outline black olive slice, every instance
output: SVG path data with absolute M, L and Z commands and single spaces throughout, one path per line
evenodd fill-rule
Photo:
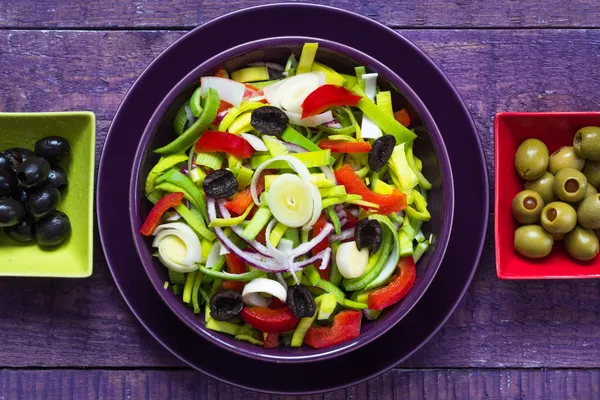
M 232 172 L 225 169 L 219 169 L 207 174 L 203 182 L 203 186 L 206 196 L 210 198 L 217 199 L 225 198 L 233 195 L 237 190 L 238 184 Z
M 262 134 L 280 137 L 287 127 L 289 122 L 289 118 L 282 110 L 277 107 L 271 106 L 265 106 L 254 110 L 251 115 L 251 126 Z
M 355 239 L 358 250 L 365 248 L 369 249 L 372 252 L 376 252 L 379 248 L 381 244 L 383 235 L 383 229 L 380 223 L 376 220 L 362 219 L 358 223 L 355 229 Z
M 210 314 L 213 319 L 220 321 L 226 321 L 231 319 L 240 313 L 243 307 L 243 302 L 242 297 L 239 293 L 232 290 L 226 290 L 214 294 L 210 300 Z
M 287 304 L 295 318 L 312 317 L 316 311 L 316 305 L 311 292 L 304 285 L 295 285 L 288 288 L 287 299 Z
M 394 149 L 396 145 L 396 140 L 394 136 L 390 135 L 383 135 L 374 141 L 372 148 L 368 156 L 368 163 L 370 168 L 375 171 L 378 172 L 384 167 L 390 158 Z

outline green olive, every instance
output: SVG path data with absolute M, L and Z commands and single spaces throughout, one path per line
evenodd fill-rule
M 547 170 L 549 156 L 547 147 L 544 143 L 537 139 L 526 139 L 519 147 L 515 155 L 515 167 L 520 177 L 527 180 L 534 180 L 540 177 Z
M 585 160 L 577 155 L 574 150 L 573 146 L 565 146 L 556 151 L 549 157 L 548 167 L 549 173 L 556 174 L 560 170 L 566 168 L 571 168 L 576 169 L 580 171 L 584 168 Z
M 573 142 L 573 145 L 578 155 L 586 159 L 591 160 L 600 161 L 600 127 L 592 126 L 588 126 L 578 130 L 575 135 Z
M 529 258 L 542 258 L 546 256 L 551 252 L 554 240 L 551 234 L 546 231 L 539 225 L 523 225 L 515 230 L 514 247 L 517 252 L 522 255 Z
M 544 206 L 544 202 L 540 195 L 536 192 L 531 190 L 525 190 L 520 192 L 513 198 L 512 207 L 512 215 L 520 224 L 529 224 L 537 222 Z
M 578 207 L 577 212 L 577 217 L 579 224 L 588 229 L 600 229 L 600 195 L 596 194 L 587 197 L 582 201 Z
M 555 242 L 563 240 L 565 236 L 565 233 L 552 233 L 552 236 Z
M 555 176 L 553 187 L 555 194 L 562 200 L 568 202 L 577 202 L 584 198 L 587 188 L 587 180 L 583 174 L 583 173 L 575 169 L 570 168 L 566 168 L 559 171 Z
M 591 160 L 587 160 L 584 167 L 582 171 L 590 184 L 597 188 L 600 187 L 600 162 Z
M 549 203 L 556 200 L 556 196 L 553 190 L 554 175 L 548 172 L 544 172 L 542 176 L 532 181 L 526 181 L 524 185 L 525 189 L 535 191 L 540 194 L 545 204 Z
M 580 226 L 576 226 L 571 232 L 566 235 L 564 241 L 567 252 L 574 258 L 578 260 L 585 261 L 593 259 L 599 253 L 599 241 L 594 231 L 584 228 Z
M 584 199 L 592 195 L 598 194 L 598 192 L 596 188 L 589 183 L 589 180 L 588 183 L 585 196 Z
M 543 209 L 541 215 L 541 224 L 549 233 L 566 233 L 572 230 L 577 225 L 577 213 L 571 205 L 563 202 L 553 202 L 546 205 Z

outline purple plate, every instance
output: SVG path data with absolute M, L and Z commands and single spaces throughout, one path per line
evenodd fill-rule
M 109 266 L 118 287 L 132 311 L 147 330 L 164 346 L 183 361 L 210 376 L 240 387 L 274 393 L 317 393 L 359 383 L 391 368 L 411 355 L 436 333 L 453 311 L 468 287 L 480 258 L 487 225 L 489 198 L 485 161 L 476 130 L 468 112 L 454 88 L 437 66 L 416 47 L 393 31 L 360 15 L 324 6 L 300 4 L 284 4 L 255 7 L 221 17 L 196 29 L 178 41 L 152 63 L 138 79 L 124 100 L 113 122 L 103 150 L 98 180 L 97 206 L 101 239 Z M 236 45 L 242 31 L 245 41 L 284 35 L 316 36 L 343 43 L 369 54 L 401 75 L 429 108 L 441 132 L 448 132 L 446 143 L 453 167 L 456 203 L 454 224 L 446 256 L 432 284 L 415 308 L 399 323 L 375 341 L 353 352 L 330 360 L 314 362 L 308 366 L 300 364 L 279 365 L 248 359 L 222 349 L 200 338 L 174 315 L 155 292 L 149 280 L 141 277 L 145 272 L 135 250 L 129 223 L 128 195 L 130 175 L 122 172 L 132 170 L 134 153 L 146 124 L 154 110 L 177 82 L 205 60 Z M 166 63 L 164 55 L 172 52 L 181 61 L 176 64 Z M 216 37 L 220 40 L 203 40 Z
M 320 38 L 287 36 L 265 39 L 239 45 L 206 61 L 196 68 L 173 88 L 155 111 L 143 134 L 135 157 L 130 186 L 130 207 L 132 231 L 138 233 L 152 205 L 144 196 L 144 181 L 160 157 L 151 151 L 163 146 L 173 139 L 172 123 L 175 113 L 192 94 L 202 76 L 211 75 L 223 64 L 230 72 L 257 61 L 285 62 L 292 50 L 298 56 L 305 42 L 319 42 L 317 60 L 340 72 L 351 73 L 356 65 L 366 65 L 369 71 L 379 73 L 379 83 L 384 90 L 393 89 L 393 102 L 399 108 L 410 107 L 420 118 L 419 136 L 415 142 L 415 152 L 423 161 L 423 173 L 432 180 L 432 189 L 428 194 L 428 207 L 431 212 L 431 220 L 423 226 L 423 232 L 435 234 L 434 245 L 417 264 L 417 279 L 409 294 L 400 302 L 389 308 L 375 321 L 363 320 L 360 337 L 323 349 L 314 349 L 307 346 L 296 348 L 282 346 L 274 349 L 265 349 L 259 346 L 237 340 L 231 336 L 210 330 L 205 327 L 204 311 L 198 315 L 170 290 L 164 290 L 164 283 L 168 278 L 167 269 L 153 256 L 152 239 L 134 233 L 134 241 L 141 261 L 156 291 L 174 313 L 202 337 L 227 350 L 256 359 L 274 362 L 310 362 L 338 356 L 357 349 L 369 343 L 398 323 L 417 303 L 429 286 L 438 270 L 447 247 L 454 212 L 454 195 L 451 168 L 447 152 L 438 128 L 421 100 L 402 79 L 376 60 L 347 46 Z

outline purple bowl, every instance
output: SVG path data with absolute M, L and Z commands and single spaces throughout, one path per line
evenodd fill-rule
M 361 333 L 359 337 L 336 346 L 323 349 L 281 347 L 273 349 L 264 349 L 205 328 L 203 314 L 197 315 L 170 291 L 164 289 L 163 284 L 168 278 L 167 269 L 152 256 L 151 239 L 134 233 L 134 240 L 139 257 L 154 287 L 167 306 L 185 323 L 203 338 L 223 348 L 244 356 L 260 360 L 282 363 L 291 362 L 296 363 L 328 359 L 351 351 L 369 343 L 389 330 L 411 310 L 423 295 L 437 272 L 446 250 L 451 229 L 454 209 L 453 181 L 449 158 L 441 135 L 433 119 L 420 99 L 402 79 L 382 64 L 365 54 L 342 44 L 318 38 L 289 36 L 266 39 L 246 43 L 219 54 L 201 64 L 174 87 L 155 111 L 146 127 L 136 152 L 130 187 L 130 215 L 133 232 L 138 232 L 151 207 L 144 195 L 144 184 L 147 174 L 160 157 L 151 151 L 173 140 L 172 121 L 177 110 L 191 95 L 201 76 L 212 75 L 222 64 L 229 70 L 235 70 L 255 61 L 284 62 L 292 51 L 298 56 L 304 42 L 319 42 L 319 50 L 316 59 L 340 71 L 352 73 L 355 65 L 366 65 L 367 71 L 379 73 L 381 88 L 391 88 L 395 108 L 408 107 L 418 115 L 423 127 L 415 144 L 415 153 L 423 160 L 423 172 L 432 182 L 433 186 L 427 197 L 432 219 L 422 227 L 427 232 L 433 233 L 437 239 L 417 265 L 417 278 L 413 288 L 402 301 L 386 310 L 377 321 L 363 321 Z

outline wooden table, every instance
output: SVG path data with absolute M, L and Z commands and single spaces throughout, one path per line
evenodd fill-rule
M 535 399 L 600 398 L 600 285 L 598 281 L 499 281 L 495 274 L 493 227 L 491 222 L 484 254 L 470 291 L 446 325 L 422 350 L 398 368 L 368 382 L 313 398 L 340 399 L 379 399 L 396 398 L 435 399 Z M 336 0 L 319 2 L 359 12 L 392 27 L 423 49 L 446 73 L 459 90 L 475 121 L 486 152 L 489 174 L 493 183 L 493 115 L 499 111 L 547 111 L 598 110 L 600 95 L 600 5 L 593 0 L 531 0 L 527 1 L 415 0 Z M 169 398 L 262 399 L 279 397 L 240 390 L 191 371 L 156 343 L 134 318 L 115 287 L 96 236 L 94 275 L 86 280 L 35 279 L 0 279 L 0 399 L 165 399 Z M 150 61 L 187 30 L 232 10 L 262 3 L 257 0 L 226 1 L 212 0 L 80 0 L 0 0 L 0 111 L 92 110 L 98 115 L 98 155 L 113 116 L 126 91 Z

